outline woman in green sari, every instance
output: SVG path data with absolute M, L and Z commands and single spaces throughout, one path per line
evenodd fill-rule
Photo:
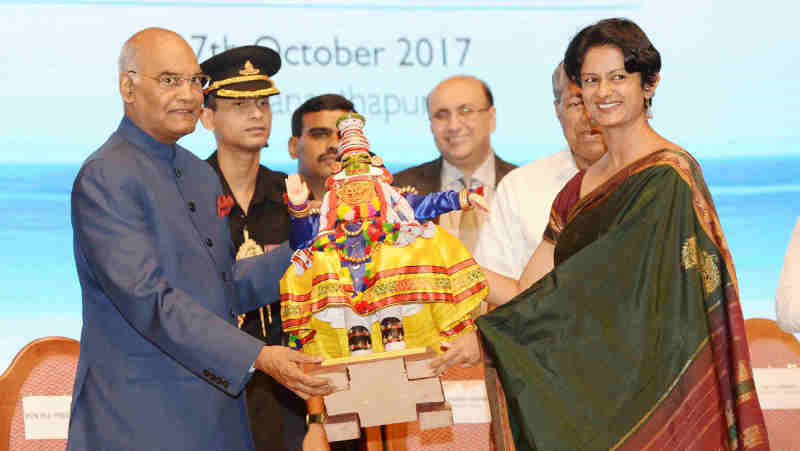
M 568 76 L 581 87 L 586 111 L 607 145 L 607 153 L 596 164 L 576 175 L 556 198 L 545 235 L 519 282 L 489 272 L 490 302 L 503 305 L 477 320 L 488 353 L 495 359 L 506 394 L 516 450 L 579 450 L 612 449 L 692 450 L 768 449 L 767 435 L 755 390 L 732 260 L 711 199 L 697 162 L 681 147 L 657 134 L 647 119 L 659 80 L 660 56 L 642 30 L 628 19 L 607 19 L 585 28 L 573 38 L 563 59 Z

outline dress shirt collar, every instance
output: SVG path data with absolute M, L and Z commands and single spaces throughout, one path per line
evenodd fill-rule
M 494 190 L 496 182 L 496 169 L 494 152 L 490 149 L 489 154 L 486 159 L 476 170 L 471 177 L 483 186 Z M 443 189 L 461 189 L 463 186 L 460 180 L 464 175 L 460 169 L 453 165 L 443 158 L 442 162 L 441 185 Z
M 563 166 L 562 171 L 564 173 L 569 173 L 570 178 L 577 172 L 581 170 L 578 168 L 574 153 L 569 147 L 566 147 L 561 151 L 567 155 L 568 155 L 569 164 Z
M 126 116 L 124 116 L 118 128 L 117 133 L 130 142 L 143 150 L 153 154 L 154 156 L 171 161 L 173 161 L 176 153 L 176 144 L 169 145 L 161 143 L 156 140 L 135 124 Z

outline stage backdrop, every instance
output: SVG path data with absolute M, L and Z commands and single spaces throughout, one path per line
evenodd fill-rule
M 623 16 L 639 22 L 661 53 L 664 65 L 654 105 L 653 127 L 701 159 L 739 272 L 744 315 L 774 317 L 774 292 L 789 235 L 800 210 L 800 160 L 796 155 L 800 132 L 800 64 L 795 21 L 800 9 L 794 2 L 741 2 L 625 0 L 501 1 L 444 0 L 346 1 L 51 1 L 0 3 L 0 212 L 0 284 L 0 372 L 7 366 L 16 351 L 33 338 L 55 334 L 79 338 L 81 322 L 80 292 L 74 268 L 68 194 L 80 162 L 105 141 L 121 119 L 116 63 L 121 44 L 135 31 L 148 26 L 168 27 L 186 37 L 201 61 L 234 45 L 259 44 L 278 50 L 284 66 L 274 78 L 282 94 L 273 98 L 273 131 L 262 161 L 271 167 L 292 171 L 287 151 L 290 113 L 309 96 L 333 92 L 349 97 L 368 119 L 366 130 L 374 148 L 393 171 L 436 157 L 427 117 L 425 96 L 438 81 L 453 74 L 471 74 L 486 80 L 494 91 L 498 126 L 493 138 L 494 149 L 506 159 L 522 164 L 559 150 L 565 144 L 553 111 L 550 76 L 571 37 L 585 25 L 606 17 Z M 204 159 L 214 148 L 212 136 L 198 124 L 198 131 L 180 141 Z

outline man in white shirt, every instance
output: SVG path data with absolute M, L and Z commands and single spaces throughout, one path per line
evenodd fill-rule
M 784 331 L 791 333 L 800 333 L 800 218 L 794 229 L 785 257 L 784 264 L 776 292 L 776 304 L 777 322 Z
M 495 187 L 502 177 L 515 167 L 496 156 L 491 146 L 490 138 L 495 129 L 495 110 L 492 93 L 486 83 L 474 77 L 461 75 L 449 78 L 438 84 L 428 96 L 430 127 L 441 158 L 401 171 L 394 176 L 394 185 L 400 187 L 412 186 L 421 194 L 445 190 L 483 187 L 483 195 L 489 203 L 494 195 Z M 483 217 L 472 210 L 469 214 L 461 211 L 454 211 L 439 217 L 439 225 L 459 238 L 472 253 L 474 249 Z
M 519 279 L 533 252 L 539 244 L 548 220 L 553 200 L 566 183 L 579 171 L 587 168 L 605 153 L 601 134 L 592 132 L 578 87 L 569 81 L 560 63 L 553 74 L 554 107 L 568 145 L 565 149 L 511 171 L 499 184 L 489 210 L 489 216 L 480 232 L 474 255 L 479 264 L 495 272 L 514 279 Z

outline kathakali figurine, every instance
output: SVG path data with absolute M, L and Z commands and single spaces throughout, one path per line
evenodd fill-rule
M 288 206 L 292 218 L 290 242 L 295 251 L 289 268 L 280 282 L 283 326 L 292 347 L 314 355 L 333 358 L 414 347 L 429 346 L 439 352 L 441 340 L 449 340 L 475 329 L 469 314 L 488 294 L 488 285 L 479 267 L 459 240 L 433 223 L 432 219 L 449 211 L 478 207 L 485 210 L 486 204 L 480 192 L 466 190 L 438 192 L 423 196 L 391 186 L 392 177 L 379 157 L 371 153 L 363 130 L 365 119 L 356 113 L 349 113 L 337 121 L 340 139 L 338 150 L 339 170 L 327 180 L 327 190 L 318 213 L 312 213 L 309 204 L 309 189 L 296 173 L 286 179 Z

